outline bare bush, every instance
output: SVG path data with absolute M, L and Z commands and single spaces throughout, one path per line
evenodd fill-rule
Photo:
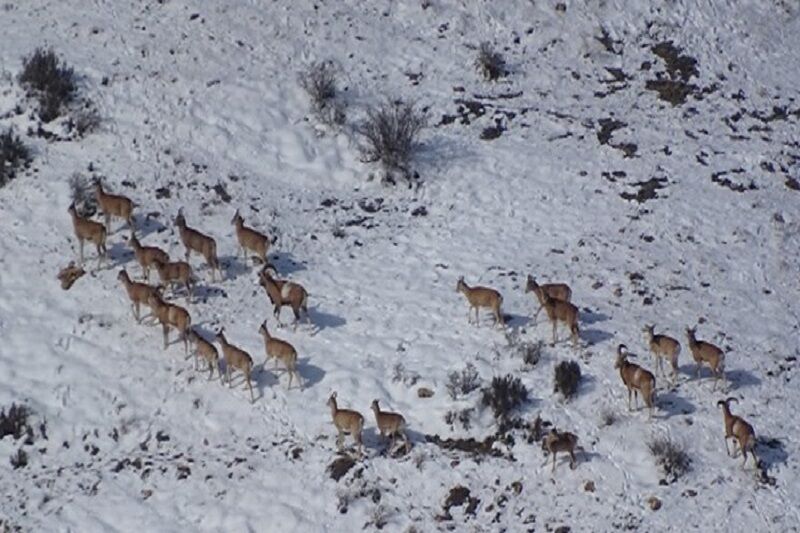
M 516 349 L 522 360 L 525 368 L 530 369 L 536 366 L 541 359 L 544 343 L 541 339 L 537 341 L 525 341 L 521 342 L 517 345 Z
M 455 400 L 460 396 L 464 396 L 477 389 L 480 385 L 480 377 L 475 366 L 471 363 L 467 363 L 466 367 L 461 372 L 455 371 L 451 372 L 448 376 L 448 382 L 446 386 L 451 399 Z
M 690 470 L 691 460 L 688 454 L 682 445 L 673 441 L 668 437 L 657 437 L 652 439 L 648 443 L 648 448 L 655 459 L 657 464 L 665 475 L 673 482 Z
M 15 178 L 19 170 L 28 166 L 32 160 L 32 158 L 29 148 L 10 129 L 0 135 L 0 188 Z
M 19 79 L 30 95 L 35 97 L 39 103 L 39 116 L 43 122 L 47 123 L 61 115 L 62 111 L 74 98 L 77 88 L 73 69 L 61 61 L 52 49 L 38 48 L 28 57 L 23 59 L 23 69 Z
M 528 401 L 528 391 L 520 379 L 509 374 L 503 377 L 494 377 L 489 387 L 483 389 L 482 394 L 482 405 L 491 407 L 496 420 L 501 421 L 509 420 L 513 411 Z
M 345 103 L 340 96 L 337 85 L 337 70 L 331 61 L 323 61 L 310 64 L 307 69 L 299 73 L 299 83 L 309 96 L 314 114 L 320 122 L 329 126 L 338 126 L 345 123 Z
M 577 392 L 581 377 L 581 371 L 577 362 L 573 361 L 562 361 L 555 367 L 554 386 L 554 391 L 562 393 L 564 397 L 568 399 L 574 396 Z
M 491 44 L 487 42 L 482 42 L 479 48 L 477 57 L 474 64 L 486 81 L 494 81 L 506 75 L 506 63 L 504 57 L 499 52 L 495 51 Z
M 98 208 L 93 188 L 91 181 L 80 173 L 77 172 L 72 174 L 69 181 L 71 200 L 74 204 L 79 215 L 83 217 L 88 217 L 92 216 L 96 213 Z
M 26 435 L 26 441 L 33 442 L 33 429 L 29 423 L 29 418 L 33 413 L 26 405 L 13 404 L 7 409 L 0 410 L 0 440 L 7 436 L 12 436 L 16 441 Z
M 395 383 L 402 383 L 408 387 L 412 387 L 419 381 L 420 377 L 419 373 L 407 370 L 401 362 L 394 364 L 392 381 Z
M 471 429 L 472 425 L 472 415 L 474 412 L 474 408 L 465 408 L 467 409 L 455 410 L 451 410 L 446 413 L 444 419 L 446 423 L 450 426 L 451 430 L 454 430 L 456 422 L 460 423 L 461 427 L 465 430 Z
M 410 182 L 414 174 L 409 165 L 418 143 L 419 136 L 427 121 L 426 114 L 415 109 L 413 105 L 398 101 L 386 103 L 368 110 L 366 120 L 356 127 L 356 132 L 364 139 L 361 148 L 363 162 L 380 162 L 384 169 L 384 182 L 395 183 L 395 174 L 399 175 Z
M 83 137 L 95 131 L 100 127 L 102 120 L 99 112 L 93 103 L 87 99 L 83 99 L 77 107 L 70 113 L 70 117 L 67 123 L 67 127 L 69 131 L 74 131 L 78 137 Z
M 23 448 L 19 448 L 17 452 L 10 457 L 10 464 L 14 469 L 18 469 L 27 466 L 28 462 L 28 455 Z

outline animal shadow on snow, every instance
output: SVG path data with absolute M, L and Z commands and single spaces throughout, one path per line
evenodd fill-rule
M 756 386 L 761 384 L 761 379 L 747 370 L 737 369 L 724 371 L 728 383 L 727 388 L 728 391 L 737 389 L 748 386 Z M 706 365 L 702 366 L 698 377 L 695 363 L 688 364 L 679 366 L 678 371 L 679 375 L 686 375 L 689 381 L 699 382 L 703 384 L 710 383 L 709 387 L 713 387 L 714 379 L 714 375 L 710 368 Z M 726 392 L 724 382 L 720 377 L 717 387 L 717 392 L 723 393 Z
M 584 340 L 588 346 L 595 345 L 610 340 L 614 338 L 613 334 L 607 332 L 603 330 L 588 328 L 585 329 L 581 328 L 579 334 L 579 338 Z
M 167 230 L 167 226 L 150 214 L 144 216 L 134 214 L 134 225 L 138 239 L 141 240 L 154 233 L 161 233 Z M 126 237 L 130 234 L 130 229 L 125 226 L 124 229 Z
M 406 455 L 416 444 L 425 442 L 425 435 L 407 427 L 405 432 L 410 444 L 410 449 L 403 451 L 404 443 L 402 438 L 398 435 L 395 439 L 394 447 L 390 449 L 391 443 L 391 437 L 383 437 L 374 425 L 374 418 L 371 412 L 369 416 L 365 415 L 369 420 L 365 420 L 365 429 L 361 432 L 365 450 L 374 450 L 376 456 L 380 456 L 398 459 Z
M 314 386 L 322 381 L 326 373 L 323 369 L 310 363 L 310 358 L 306 357 L 304 358 L 299 358 L 297 362 L 297 369 L 303 381 L 303 390 Z M 295 383 L 293 381 L 293 388 L 295 387 Z
M 506 328 L 510 328 L 512 330 L 520 330 L 527 327 L 528 325 L 532 323 L 530 316 L 526 315 L 521 315 L 509 313 L 503 313 L 503 318 Z
M 576 466 L 575 470 L 579 472 L 582 464 L 590 462 L 601 457 L 599 453 L 586 450 L 581 447 L 580 435 L 575 452 Z M 562 468 L 569 470 L 570 456 L 567 452 L 558 452 L 556 461 L 555 474 L 557 475 Z M 551 454 L 543 452 L 544 461 L 538 464 L 543 468 L 546 468 L 549 473 L 551 471 L 553 459 Z
M 769 471 L 773 466 L 786 463 L 788 459 L 788 455 L 783 441 L 773 437 L 762 435 L 756 437 L 756 454 L 764 471 Z
M 294 259 L 291 253 L 282 251 L 281 252 L 271 253 L 268 258 L 271 264 L 277 271 L 279 277 L 306 270 L 305 264 Z
M 107 256 L 105 261 L 101 263 L 99 270 L 108 271 L 116 270 L 132 261 L 134 257 L 133 251 L 129 247 L 126 242 L 116 242 L 107 244 Z M 84 247 L 85 261 L 85 266 L 90 266 L 97 261 L 95 256 L 89 256 L 86 252 L 90 250 L 94 251 L 93 245 L 89 244 Z M 132 279 L 138 281 L 137 277 L 142 275 L 137 263 L 136 266 L 138 270 L 134 276 L 134 272 L 128 272 Z
M 260 268 L 257 264 L 253 267 L 253 261 L 248 257 L 244 260 L 242 260 L 241 256 L 232 255 L 220 256 L 219 259 L 220 264 L 224 277 L 224 281 L 234 280 L 243 275 L 249 274 L 252 271 L 256 271 Z
M 193 292 L 193 297 L 191 301 L 195 303 L 200 302 L 206 302 L 212 298 L 216 298 L 225 296 L 226 292 L 220 288 L 207 283 L 202 276 L 194 275 L 198 277 L 198 282 L 195 286 Z M 185 288 L 180 288 L 177 297 L 185 297 Z
M 757 386 L 761 384 L 761 379 L 749 371 L 741 369 L 733 369 L 735 370 L 726 371 L 726 377 L 728 382 L 728 386 L 730 390 L 738 389 L 742 387 L 751 386 Z
M 346 325 L 346 320 L 342 317 L 321 311 L 316 307 L 311 307 L 309 310 L 309 319 L 314 328 L 314 334 L 318 333 L 324 329 L 340 327 Z M 298 327 L 301 328 L 305 323 L 305 317 L 302 317 Z M 289 310 L 289 314 L 291 314 L 291 310 Z
M 610 316 L 600 312 L 596 312 L 591 310 L 587 308 L 579 309 L 579 320 L 580 324 L 584 324 L 588 325 L 609 320 Z
M 657 417 L 657 413 L 661 412 L 665 413 L 663 418 L 667 418 L 678 415 L 683 415 L 692 413 L 696 411 L 694 404 L 671 390 L 659 390 L 656 394 L 656 410 L 653 417 Z

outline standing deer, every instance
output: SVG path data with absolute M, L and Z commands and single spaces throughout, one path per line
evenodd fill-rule
M 532 276 L 528 275 L 526 284 L 525 293 L 533 292 L 540 304 L 533 318 L 535 324 L 539 314 L 544 307 L 544 303 L 540 294 L 541 290 L 553 299 L 559 300 L 567 302 L 571 302 L 572 290 L 566 283 L 556 283 L 538 284 Z
M 194 345 L 194 353 L 195 369 L 199 368 L 197 364 L 200 359 L 204 360 L 207 364 L 209 372 L 209 381 L 213 378 L 214 370 L 216 367 L 222 381 L 222 374 L 219 368 L 219 354 L 215 346 L 204 338 L 192 327 L 188 333 L 188 340 Z
M 731 413 L 729 406 L 731 401 L 739 402 L 735 397 L 730 397 L 726 399 L 718 401 L 717 405 L 722 407 L 725 427 L 725 446 L 729 456 L 731 455 L 728 445 L 728 438 L 734 439 L 734 450 L 733 457 L 736 457 L 737 451 L 736 443 L 743 454 L 744 458 L 742 465 L 743 468 L 746 463 L 748 450 L 752 456 L 755 464 L 758 465 L 758 459 L 755 453 L 756 438 L 753 427 L 742 418 Z
M 175 219 L 175 223 L 179 230 L 180 238 L 185 248 L 185 261 L 189 263 L 191 252 L 195 251 L 204 257 L 211 272 L 212 281 L 216 281 L 215 272 L 219 272 L 222 278 L 222 274 L 217 255 L 216 241 L 211 237 L 202 233 L 199 231 L 188 226 L 181 209 Z
M 191 318 L 187 310 L 180 306 L 166 302 L 161 297 L 156 291 L 148 296 L 148 303 L 155 317 L 162 325 L 164 345 L 165 350 L 168 346 L 168 334 L 170 326 L 174 328 L 179 332 L 180 337 L 183 341 L 185 349 L 185 353 L 188 354 L 188 334 L 191 323 Z
M 341 451 L 343 447 L 344 438 L 346 434 L 350 434 L 354 439 L 358 446 L 358 454 L 363 455 L 362 450 L 363 446 L 362 439 L 362 433 L 364 422 L 364 416 L 354 410 L 344 409 L 339 409 L 337 402 L 337 393 L 333 391 L 327 403 L 331 410 L 332 419 L 337 431 L 337 448 Z
M 306 321 L 310 324 L 310 319 L 307 306 L 308 292 L 299 284 L 291 281 L 283 280 L 278 280 L 272 277 L 266 267 L 259 273 L 259 283 L 265 290 L 273 306 L 273 313 L 279 325 L 282 325 L 280 321 L 280 312 L 283 305 L 290 305 L 294 314 L 294 329 L 296 330 L 300 317 L 301 310 L 305 316 Z
M 215 338 L 221 346 L 226 365 L 226 377 L 229 387 L 233 386 L 231 377 L 232 369 L 240 370 L 244 375 L 245 380 L 251 396 L 251 403 L 254 403 L 254 395 L 252 387 L 251 379 L 253 364 L 253 359 L 247 352 L 229 343 L 224 334 L 224 326 L 217 334 Z
M 666 359 L 670 364 L 672 369 L 671 380 L 674 383 L 677 377 L 678 369 L 678 358 L 681 351 L 680 343 L 675 339 L 669 336 L 661 334 L 654 334 L 654 325 L 647 325 L 643 328 L 649 348 L 655 360 L 656 373 L 662 375 L 666 374 L 663 368 L 663 360 Z
M 133 217 L 132 215 L 134 204 L 131 199 L 125 196 L 108 193 L 104 191 L 100 178 L 94 181 L 96 201 L 105 218 L 105 225 L 109 233 L 111 233 L 111 221 L 112 217 L 117 217 L 126 221 L 132 232 L 134 230 Z
M 620 372 L 620 376 L 628 391 L 628 407 L 631 411 L 631 395 L 633 394 L 636 405 L 638 409 L 638 395 L 640 392 L 646 405 L 649 409 L 649 418 L 652 418 L 655 401 L 656 380 L 653 374 L 636 364 L 627 361 L 627 357 L 633 356 L 624 344 L 619 344 L 617 351 L 617 355 L 615 366 Z
M 560 432 L 554 428 L 542 439 L 542 449 L 552 454 L 553 458 L 551 472 L 555 472 L 557 452 L 567 452 L 570 456 L 570 469 L 576 469 L 576 458 L 574 452 L 579 438 L 575 434 L 568 432 Z M 542 466 L 546 465 L 547 459 L 546 460 Z
M 293 377 L 297 377 L 296 378 L 301 389 L 302 389 L 302 381 L 297 368 L 297 351 L 291 344 L 270 334 L 267 328 L 267 321 L 265 320 L 259 329 L 259 333 L 263 336 L 265 344 L 266 359 L 264 365 L 265 367 L 267 362 L 270 358 L 275 358 L 275 368 L 277 368 L 278 360 L 282 362 L 289 376 L 287 389 L 290 389 Z
M 101 261 L 105 259 L 107 254 L 106 243 L 107 230 L 103 224 L 83 217 L 78 214 L 74 202 L 69 206 L 68 211 L 72 219 L 74 232 L 79 244 L 79 252 L 80 266 L 84 265 L 84 241 L 87 240 L 95 244 L 98 256 L 98 267 Z
M 471 323 L 471 314 L 473 309 L 475 310 L 476 320 L 476 326 L 479 326 L 479 308 L 489 308 L 492 312 L 494 316 L 494 325 L 504 326 L 504 320 L 501 311 L 503 299 L 500 293 L 494 289 L 481 286 L 475 286 L 471 287 L 465 283 L 463 276 L 460 276 L 457 282 L 456 292 L 460 292 L 464 294 L 469 304 L 468 315 L 468 323 Z
M 396 438 L 399 435 L 403 440 L 406 451 L 410 450 L 410 442 L 406 433 L 406 421 L 404 417 L 398 413 L 380 410 L 379 402 L 376 398 L 371 405 L 376 420 L 376 424 L 382 437 L 390 437 L 390 450 L 394 449 Z
M 140 313 L 140 306 L 145 305 L 149 307 L 149 299 L 151 295 L 158 295 L 158 288 L 142 283 L 132 281 L 127 273 L 125 269 L 121 269 L 118 274 L 117 279 L 123 283 L 132 306 L 133 315 L 139 324 L 142 320 Z
M 155 246 L 143 246 L 132 231 L 128 241 L 134 253 L 135 258 L 142 268 L 142 278 L 149 282 L 150 270 L 156 260 L 166 263 L 169 263 L 169 255 L 163 250 Z
M 559 322 L 563 322 L 570 329 L 573 345 L 577 349 L 579 340 L 578 311 L 577 307 L 569 302 L 553 299 L 544 290 L 539 290 L 542 305 L 552 325 L 553 333 L 553 340 L 551 346 L 554 346 L 557 341 L 557 327 Z
M 263 265 L 268 265 L 267 255 L 270 245 L 270 241 L 266 235 L 254 229 L 244 225 L 244 220 L 237 209 L 231 222 L 235 227 L 236 234 L 241 253 L 246 256 L 247 250 L 254 252 Z
M 187 295 L 187 301 L 193 297 L 194 281 L 192 270 L 190 264 L 184 261 L 168 262 L 164 262 L 159 258 L 154 258 L 152 264 L 158 273 L 162 286 L 172 285 L 178 283 L 184 285 Z
M 696 376 L 699 378 L 703 363 L 708 364 L 715 378 L 712 390 L 716 390 L 717 383 L 721 376 L 727 389 L 727 381 L 724 370 L 725 368 L 725 354 L 720 348 L 706 341 L 699 341 L 696 337 L 696 328 L 686 328 L 686 333 L 690 351 L 696 363 Z

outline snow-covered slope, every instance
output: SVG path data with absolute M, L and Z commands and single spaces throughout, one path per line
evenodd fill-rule
M 590 1 L 586 2 L 359 2 L 41 1 L 8 2 L 0 13 L 0 127 L 15 126 L 35 151 L 34 170 L 0 190 L 0 407 L 25 402 L 46 425 L 46 436 L 37 430 L 28 465 L 14 470 L 7 459 L 23 444 L 8 437 L 0 441 L 0 521 L 32 531 L 350 531 L 384 524 L 387 530 L 552 530 L 565 525 L 575 531 L 646 530 L 791 531 L 800 525 L 796 378 L 798 269 L 798 92 L 800 11 L 789 2 Z M 78 254 L 68 213 L 70 175 L 90 168 L 139 204 L 137 236 L 179 258 L 184 252 L 172 219 L 182 206 L 189 224 L 215 236 L 227 279 L 213 284 L 198 257 L 191 259 L 202 281 L 197 299 L 187 304 L 194 324 L 209 336 L 223 325 L 230 340 L 249 351 L 257 362 L 254 405 L 240 383 L 233 391 L 195 371 L 178 342 L 162 350 L 160 327 L 136 323 L 116 274 L 121 267 L 140 275 L 118 220 L 109 239 L 110 263 L 62 292 L 54 275 Z M 486 438 L 498 431 L 490 410 L 480 408 L 480 389 L 454 401 L 448 393 L 448 375 L 472 363 L 486 387 L 493 376 L 518 375 L 531 397 L 519 414 L 525 421 L 540 417 L 578 435 L 584 450 L 574 471 L 562 463 L 553 477 L 536 442 L 528 443 L 522 430 L 490 456 L 443 450 L 425 436 Z M 271 257 L 281 276 L 301 282 L 309 290 L 311 327 L 272 329 L 298 348 L 305 389 L 287 391 L 285 374 L 259 370 L 265 354 L 258 327 L 272 312 L 254 268 L 238 259 L 231 217 L 238 207 L 248 223 L 278 236 Z M 15 80 L 23 57 L 47 43 L 82 75 L 81 86 L 105 117 L 101 130 L 79 141 L 49 142 L 28 132 L 34 109 Z M 388 187 L 367 178 L 377 169 L 361 162 L 352 128 L 371 106 L 390 98 L 410 100 L 430 115 L 415 164 L 423 183 L 419 188 Z M 669 390 L 660 378 L 657 416 L 626 411 L 626 392 L 613 365 L 616 346 L 625 342 L 652 369 L 641 329 L 648 322 L 682 340 L 679 383 Z M 524 288 L 526 276 L 569 282 L 581 314 L 581 347 L 545 345 L 538 365 L 527 369 L 506 336 L 549 341 L 551 329 Z M 316 124 L 296 75 L 312 61 L 330 59 L 339 65 L 349 121 L 339 133 Z M 336 390 L 341 405 L 364 413 L 366 456 L 337 483 L 325 469 L 338 456 L 327 398 Z M 726 456 L 719 398 L 737 397 L 734 409 L 756 426 L 764 476 Z M 506 331 L 466 324 L 467 304 L 454 288 L 459 276 L 500 290 L 510 320 Z M 698 324 L 698 335 L 724 348 L 729 390 L 713 392 L 707 368 L 697 381 L 683 329 Z M 414 448 L 399 459 L 385 455 L 369 406 L 374 399 L 406 416 Z M 690 471 L 673 483 L 663 483 L 647 442 L 665 435 L 684 445 L 692 461 Z M 496 83 L 482 81 L 472 63 L 483 40 L 502 50 L 511 72 Z M 578 395 L 568 402 L 553 392 L 553 368 L 574 358 L 584 373 Z M 668 64 L 686 79 L 687 101 L 672 106 L 647 86 L 668 79 Z M 473 503 L 442 509 L 456 486 L 468 487 Z M 470 429 L 445 422 L 447 412 L 474 408 Z M 419 398 L 419 386 L 435 391 L 432 398 Z M 662 508 L 651 511 L 649 497 L 659 498 Z M 659 187 L 651 199 L 643 182 Z

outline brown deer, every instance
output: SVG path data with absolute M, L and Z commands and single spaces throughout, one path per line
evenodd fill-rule
M 332 419 L 337 431 L 337 448 L 341 451 L 343 447 L 344 438 L 346 434 L 351 435 L 354 439 L 358 446 L 358 454 L 363 455 L 362 450 L 363 446 L 362 439 L 362 433 L 364 422 L 364 417 L 359 413 L 353 410 L 343 409 L 338 409 L 337 398 L 337 393 L 333 391 L 327 403 L 331 410 Z
M 282 325 L 280 321 L 280 312 L 283 305 L 289 305 L 294 313 L 294 329 L 296 329 L 302 311 L 305 316 L 306 321 L 310 324 L 310 319 L 307 306 L 308 294 L 306 290 L 299 284 L 291 281 L 283 280 L 278 280 L 272 277 L 267 268 L 263 268 L 259 275 L 259 283 L 265 290 L 273 306 L 273 313 L 279 325 Z
M 725 385 L 727 388 L 727 381 L 724 370 L 725 368 L 725 354 L 720 348 L 706 341 L 699 341 L 696 337 L 696 328 L 686 328 L 686 333 L 690 351 L 696 363 L 696 376 L 699 378 L 703 363 L 708 364 L 715 378 L 712 390 L 716 390 L 718 380 L 722 378 Z
M 539 292 L 543 307 L 552 325 L 553 331 L 553 340 L 551 345 L 554 346 L 557 341 L 557 327 L 559 322 L 563 322 L 570 330 L 573 343 L 573 347 L 577 348 L 579 340 L 579 330 L 578 319 L 579 315 L 578 308 L 572 303 L 551 298 L 545 291 L 541 290 Z
M 406 450 L 410 449 L 410 443 L 406 433 L 406 420 L 401 414 L 380 410 L 379 402 L 376 398 L 371 405 L 376 420 L 376 424 L 382 437 L 390 437 L 390 450 L 394 448 L 397 436 L 400 436 L 404 442 L 404 446 Z
M 275 368 L 277 368 L 278 359 L 282 362 L 289 376 L 287 389 L 290 389 L 293 377 L 296 378 L 301 389 L 302 389 L 302 381 L 297 368 L 297 361 L 298 355 L 296 349 L 288 342 L 275 337 L 270 334 L 267 328 L 267 321 L 265 320 L 259 329 L 259 333 L 263 336 L 265 344 L 266 359 L 264 365 L 266 366 L 267 361 L 271 358 L 275 358 Z
M 176 283 L 180 283 L 185 287 L 187 294 L 187 300 L 193 298 L 194 280 L 191 266 L 186 262 L 182 261 L 170 262 L 164 262 L 159 258 L 154 258 L 152 264 L 158 273 L 162 286 L 172 285 Z
M 79 254 L 80 266 L 82 267 L 84 263 L 84 241 L 88 241 L 94 243 L 96 247 L 98 256 L 98 267 L 101 261 L 105 259 L 107 254 L 106 244 L 107 230 L 103 224 L 81 216 L 77 212 L 74 201 L 69 207 L 68 211 L 72 219 L 74 232 L 79 244 Z
M 533 318 L 535 324 L 539 314 L 544 306 L 543 300 L 540 294 L 541 290 L 553 299 L 559 300 L 567 302 L 571 302 L 572 292 L 571 288 L 565 283 L 556 283 L 538 284 L 532 276 L 528 275 L 526 283 L 525 293 L 533 292 L 540 304 Z
M 476 320 L 476 325 L 479 326 L 479 307 L 487 308 L 491 310 L 494 316 L 494 325 L 504 326 L 504 320 L 501 311 L 503 299 L 500 293 L 494 289 L 482 286 L 475 286 L 471 287 L 465 283 L 463 276 L 460 276 L 457 282 L 456 292 L 460 292 L 464 294 L 469 304 L 468 315 L 468 323 L 471 323 L 471 314 L 473 309 L 475 310 Z
M 158 260 L 164 263 L 169 263 L 169 255 L 163 249 L 153 246 L 143 246 L 132 231 L 128 241 L 134 253 L 135 258 L 142 268 L 143 273 L 142 278 L 149 282 L 150 269 L 154 262 Z
M 188 340 L 194 347 L 194 351 L 195 369 L 199 368 L 197 364 L 201 359 L 205 361 L 209 371 L 209 381 L 213 378 L 214 370 L 216 367 L 222 381 L 222 374 L 219 368 L 219 353 L 215 346 L 204 338 L 192 327 L 188 333 Z
M 576 464 L 575 449 L 579 438 L 575 434 L 568 432 L 560 432 L 554 428 L 542 439 L 542 449 L 552 454 L 553 459 L 551 472 L 555 472 L 557 452 L 565 452 L 569 454 L 570 458 L 570 469 L 576 469 Z M 548 462 L 546 458 L 543 467 Z
M 662 334 L 654 334 L 654 325 L 646 325 L 643 330 L 646 336 L 649 348 L 655 359 L 656 365 L 656 374 L 666 375 L 663 366 L 663 360 L 668 360 L 672 368 L 671 381 L 674 383 L 677 377 L 678 369 L 678 358 L 681 351 L 680 343 L 675 339 L 669 336 Z
M 134 207 L 133 200 L 123 195 L 118 195 L 105 192 L 100 179 L 94 180 L 95 193 L 95 197 L 100 210 L 104 214 L 107 231 L 111 234 L 111 221 L 112 217 L 117 217 L 126 221 L 132 232 L 134 228 L 132 212 Z
M 247 249 L 256 254 L 262 264 L 268 265 L 267 255 L 270 245 L 270 241 L 268 237 L 262 233 L 252 228 L 245 226 L 243 218 L 237 209 L 231 222 L 235 227 L 236 234 L 241 253 L 246 257 Z
M 140 306 L 145 305 L 149 307 L 149 299 L 151 295 L 159 295 L 158 288 L 142 283 L 132 281 L 125 269 L 121 269 L 118 274 L 117 279 L 123 283 L 130 301 L 131 301 L 133 314 L 139 324 L 142 320 L 140 313 Z
M 254 396 L 251 379 L 253 364 L 253 359 L 247 352 L 229 343 L 224 334 L 224 326 L 217 334 L 215 338 L 220 344 L 226 364 L 226 377 L 229 387 L 233 386 L 231 378 L 232 369 L 240 370 L 244 375 L 245 380 L 251 396 L 251 403 L 254 403 Z
M 758 459 L 755 453 L 756 439 L 754 430 L 752 426 L 742 418 L 731 413 L 729 405 L 731 401 L 738 403 L 737 399 L 733 397 L 728 398 L 717 402 L 717 406 L 722 407 L 725 427 L 725 446 L 729 456 L 731 455 L 728 445 L 728 439 L 734 439 L 734 450 L 733 457 L 737 456 L 737 443 L 744 456 L 742 467 L 746 465 L 748 451 L 752 455 L 755 465 L 758 466 Z
M 628 352 L 627 346 L 620 344 L 617 350 L 617 355 L 615 366 L 620 372 L 620 376 L 628 391 L 628 408 L 632 411 L 631 402 L 632 393 L 638 409 L 638 394 L 641 393 L 645 404 L 649 409 L 649 418 L 652 418 L 655 401 L 656 381 L 653 374 L 636 364 L 627 361 L 627 358 L 633 355 Z
M 202 233 L 199 231 L 188 226 L 181 209 L 175 219 L 175 223 L 179 230 L 180 238 L 185 248 L 185 261 L 189 263 L 191 252 L 195 251 L 204 257 L 211 272 L 212 281 L 216 281 L 215 272 L 219 272 L 222 278 L 222 274 L 217 255 L 217 250 L 216 241 L 211 237 Z
M 188 339 L 187 335 L 191 324 L 191 318 L 188 312 L 185 308 L 171 303 L 165 302 L 156 291 L 148 296 L 148 303 L 157 321 L 161 323 L 162 327 L 164 343 L 164 349 L 168 348 L 168 334 L 170 326 L 174 328 L 179 332 L 180 337 L 183 341 L 185 349 L 185 353 L 188 354 Z

